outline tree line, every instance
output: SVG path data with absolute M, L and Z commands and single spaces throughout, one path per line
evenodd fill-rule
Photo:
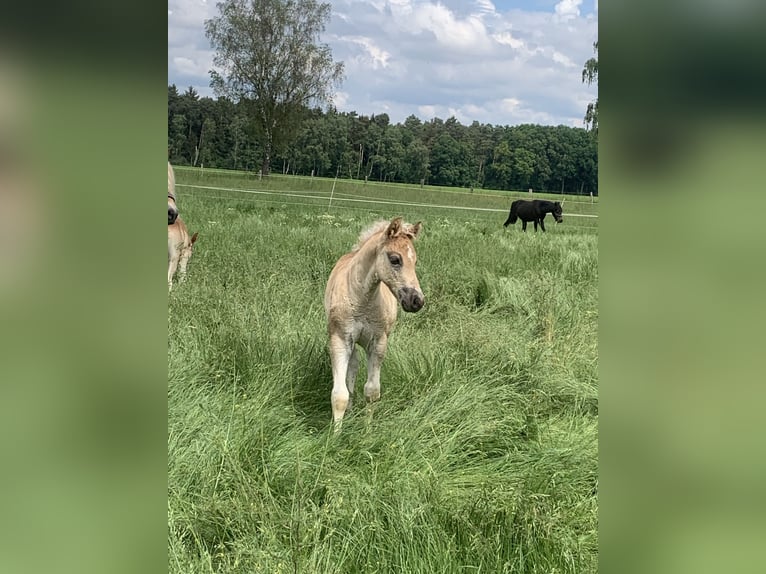
M 596 135 L 582 128 L 535 125 L 500 126 L 475 122 L 465 127 L 453 117 L 423 121 L 411 114 L 403 123 L 392 124 L 387 114 L 359 115 L 355 112 L 340 112 L 332 107 L 326 110 L 304 108 L 293 111 L 300 117 L 299 127 L 288 141 L 281 142 L 270 151 L 269 169 L 277 173 L 348 178 L 374 181 L 512 190 L 533 190 L 572 194 L 598 194 L 598 156 Z M 181 94 L 174 84 L 168 87 L 168 146 L 171 164 L 257 171 L 262 170 L 263 145 L 250 118 L 247 100 L 235 102 L 225 97 L 202 97 L 191 87 Z

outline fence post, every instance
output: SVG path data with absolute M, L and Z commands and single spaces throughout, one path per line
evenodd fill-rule
M 335 187 L 339 173 L 340 165 L 339 165 L 336 171 L 336 174 L 331 191 L 331 194 L 328 206 L 328 209 L 331 208 L 332 201 Z

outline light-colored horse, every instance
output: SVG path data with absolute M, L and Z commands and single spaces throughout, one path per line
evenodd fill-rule
M 185 279 L 188 262 L 192 254 L 192 248 L 198 237 L 197 231 L 190 237 L 186 226 L 181 217 L 177 217 L 172 225 L 168 225 L 168 290 L 172 290 L 172 284 L 173 278 L 178 268 L 179 274 L 179 281 L 181 282 Z
M 421 231 L 421 223 L 405 224 L 400 216 L 390 221 L 379 221 L 361 233 L 354 249 L 340 258 L 330 274 L 325 293 L 325 303 L 333 377 L 331 399 L 335 431 L 339 430 L 346 409 L 351 406 L 354 388 L 359 365 L 356 344 L 362 346 L 367 352 L 367 381 L 364 387 L 365 396 L 368 402 L 377 401 L 380 397 L 380 369 L 387 347 L 388 337 L 397 318 L 398 304 L 407 312 L 417 312 L 424 306 L 424 299 L 415 270 L 416 258 L 413 241 Z
M 187 266 L 192 253 L 192 247 L 198 236 L 196 232 L 190 238 L 186 225 L 180 217 L 176 202 L 175 178 L 173 168 L 168 161 L 168 289 L 172 290 L 172 280 L 178 268 L 179 274 L 179 280 L 184 281 Z
M 175 178 L 173 169 L 170 163 L 168 161 L 168 225 L 172 225 L 175 221 L 179 214 L 179 212 L 176 203 Z

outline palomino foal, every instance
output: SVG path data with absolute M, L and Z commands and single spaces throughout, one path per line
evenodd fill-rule
M 172 281 L 177 269 L 179 269 L 179 280 L 184 280 L 188 262 L 192 254 L 192 247 L 198 236 L 196 232 L 190 237 L 186 226 L 180 217 L 176 204 L 175 179 L 173 168 L 168 161 L 168 290 L 172 289 Z
M 380 367 L 386 351 L 388 339 L 397 317 L 398 303 L 406 312 L 417 312 L 424 306 L 424 299 L 415 270 L 416 258 L 413 242 L 421 230 L 421 223 L 405 224 L 399 216 L 391 221 L 379 221 L 360 234 L 358 243 L 351 251 L 340 258 L 330 274 L 325 293 L 325 309 L 328 322 L 329 343 L 333 375 L 331 399 L 335 431 L 339 431 L 346 408 L 351 406 L 354 387 L 359 366 L 356 345 L 361 345 L 367 352 L 367 381 L 363 389 L 368 402 L 377 401 L 380 396 Z
M 186 226 L 181 217 L 177 217 L 172 225 L 168 225 L 168 290 L 172 290 L 172 284 L 173 278 L 178 268 L 179 274 L 179 281 L 181 282 L 185 279 L 188 262 L 192 254 L 192 248 L 198 237 L 197 231 L 190 237 Z

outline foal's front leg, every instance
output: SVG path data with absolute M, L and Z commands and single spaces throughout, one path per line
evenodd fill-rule
M 169 259 L 168 272 L 168 290 L 171 291 L 172 287 L 173 276 L 175 275 L 178 265 L 179 261 L 179 254 L 177 251 L 173 251 L 170 255 Z
M 355 384 L 359 367 L 358 350 L 356 345 L 352 345 L 352 349 L 348 365 L 347 375 L 346 376 L 346 385 L 349 392 L 349 398 L 347 408 L 347 410 L 351 410 L 353 406 Z
M 183 282 L 186 278 L 187 268 L 188 263 L 192 253 L 184 252 L 180 257 L 178 269 L 179 277 L 179 282 Z
M 367 381 L 364 387 L 365 396 L 368 402 L 374 402 L 379 400 L 380 396 L 380 371 L 387 347 L 387 335 L 383 335 L 374 341 L 371 341 L 367 349 L 367 366 L 368 372 Z
M 546 216 L 543 216 L 540 220 L 540 226 L 542 231 L 544 232 L 546 231 L 544 225 L 544 217 Z
M 330 336 L 330 349 L 333 377 L 333 386 L 331 394 L 331 400 L 333 415 L 333 419 L 336 432 L 340 430 L 343 417 L 349 402 L 350 395 L 346 379 L 349 367 L 349 362 L 352 355 L 352 351 L 353 343 L 341 335 L 336 334 Z

